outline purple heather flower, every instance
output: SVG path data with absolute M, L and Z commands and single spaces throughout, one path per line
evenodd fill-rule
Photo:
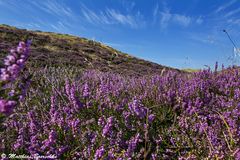
M 68 86 L 68 83 L 66 86 L 66 91 L 70 102 L 73 106 L 75 110 L 76 111 L 77 111 L 82 108 L 82 103 L 81 103 L 76 95 L 76 86 L 74 83 L 72 86 Z M 68 88 L 69 87 L 71 88 Z
M 137 146 L 137 142 L 138 144 L 141 140 L 140 139 L 140 134 L 138 133 L 128 141 L 128 145 L 127 152 L 125 153 L 127 157 L 129 157 L 130 158 L 134 152 Z
M 147 111 L 145 107 L 143 106 L 139 100 L 135 98 L 132 103 L 129 104 L 129 109 L 132 113 L 136 115 L 140 118 L 142 118 L 146 116 L 146 111 Z
M 109 160 L 114 159 L 115 159 L 114 153 L 114 149 L 112 147 L 108 152 L 108 159 L 111 159 Z
M 5 68 L 2 68 L 0 74 L 0 80 L 5 82 L 8 83 L 13 80 L 15 80 L 18 76 L 19 72 L 20 72 L 22 67 L 15 63 L 19 58 L 19 55 L 28 55 L 29 48 L 30 42 L 25 43 L 20 41 L 17 51 L 13 50 L 10 51 L 10 55 L 7 56 L 4 60 Z M 16 101 L 10 100 L 5 100 L 1 99 L 0 102 L 0 112 L 7 114 L 11 113 L 14 107 L 17 103 Z M 9 96 L 11 96 L 13 95 L 11 92 Z M 23 60 L 25 61 L 27 57 Z M 17 52 L 18 54 L 15 53 Z M 22 49 L 19 49 L 20 48 Z
M 37 130 L 36 122 L 35 117 L 36 117 L 33 111 L 29 111 L 31 112 L 28 112 L 28 118 L 30 122 L 29 121 L 29 126 L 30 132 L 31 134 L 35 134 L 35 133 Z
M 8 55 L 4 61 L 5 66 L 6 65 L 9 65 L 15 63 L 16 59 L 16 57 L 12 55 Z
M 6 114 L 10 114 L 17 103 L 16 101 L 8 100 L 0 99 L 0 112 Z
M 98 120 L 98 125 L 100 126 L 104 126 L 105 124 L 105 122 L 104 117 L 100 117 Z
M 6 81 L 13 80 L 18 76 L 18 74 L 20 71 L 25 62 L 28 57 L 29 51 L 29 47 L 31 42 L 30 41 L 26 42 L 28 43 L 20 42 L 18 48 L 17 46 L 17 51 L 13 50 L 10 50 L 10 55 L 9 55 L 4 59 L 5 69 L 2 73 L 3 69 L 1 69 L 1 73 L 0 78 L 2 81 Z M 20 65 L 20 66 L 15 62 L 19 62 L 17 61 L 21 62 Z M 20 58 L 23 56 L 24 56 L 24 58 Z
M 157 160 L 157 154 L 153 154 L 155 153 L 151 154 L 152 160 Z
M 235 154 L 235 158 L 238 160 L 240 159 L 240 150 L 238 150 Z
M 114 122 L 114 116 L 113 118 L 112 116 L 108 118 L 106 124 L 103 129 L 102 134 L 103 137 L 107 137 L 106 136 L 111 134 L 113 125 L 115 124 L 113 124 Z
M 51 130 L 49 134 L 49 135 L 48 139 L 44 140 L 42 145 L 41 149 L 44 150 L 47 148 L 49 148 L 53 145 L 56 144 L 57 133 L 53 130 Z
M 19 59 L 18 61 L 17 59 L 17 63 L 20 67 L 21 66 L 24 64 L 24 59 Z
M 10 79 L 10 75 L 7 73 L 3 73 L 0 75 L 0 79 L 3 81 L 9 81 Z
M 58 157 L 65 153 L 66 153 L 69 148 L 69 146 L 63 146 L 59 148 L 58 147 L 57 155 Z
M 74 119 L 71 121 L 70 122 L 71 127 L 72 131 L 74 137 L 76 137 L 78 132 L 78 125 L 80 124 L 80 120 L 77 118 L 75 119 Z
M 13 88 L 9 93 L 8 95 L 11 97 L 15 95 L 15 90 Z
M 32 155 L 36 154 L 36 152 L 37 154 L 40 148 L 38 137 L 38 135 L 33 135 L 32 137 L 31 135 L 30 142 L 30 146 L 28 148 L 29 153 Z
M 149 124 L 150 123 L 152 123 L 156 116 L 154 114 L 150 114 L 148 117 Z
M 7 71 L 11 73 L 10 74 L 14 75 L 18 74 L 19 70 L 20 72 L 20 67 L 16 64 L 14 64 L 12 65 L 8 67 L 7 66 Z
M 94 158 L 96 160 L 101 159 L 103 156 L 105 152 L 104 146 L 102 146 L 98 148 L 95 153 Z
M 87 98 L 87 96 L 88 98 L 90 94 L 90 90 L 89 87 L 87 83 L 85 83 L 83 89 L 83 97 Z
M 24 128 L 20 128 L 22 129 L 19 129 L 18 133 L 18 137 L 16 141 L 13 146 L 13 148 L 16 152 L 19 148 L 23 148 L 24 146 Z

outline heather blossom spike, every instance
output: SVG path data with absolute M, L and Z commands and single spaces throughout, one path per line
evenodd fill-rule
M 104 146 L 102 146 L 98 149 L 97 149 L 95 154 L 94 159 L 97 160 L 102 158 L 105 152 Z
M 29 54 L 29 49 L 31 42 L 29 41 L 25 42 L 19 42 L 19 44 L 16 50 L 12 49 L 11 51 L 10 49 L 10 54 L 6 56 L 6 57 L 4 60 L 4 68 L 1 68 L 0 77 L 0 81 L 1 81 L 3 85 L 2 87 L 6 89 L 5 85 L 12 83 L 18 77 L 20 72 L 24 66 L 25 63 L 28 58 Z M 17 103 L 17 101 L 15 100 L 2 99 L 2 97 L 1 96 L 0 103 L 0 112 L 6 114 L 10 114 Z M 14 92 L 12 92 L 11 91 L 10 96 L 14 96 L 15 90 Z M 22 89 L 22 96 L 24 95 L 24 91 Z
M 89 98 L 90 92 L 89 87 L 87 83 L 84 84 L 83 93 L 83 97 L 87 98 L 88 96 Z
M 114 117 L 109 117 L 106 122 L 106 124 L 103 129 L 102 134 L 103 137 L 106 137 L 107 135 L 111 135 L 112 130 L 114 123 L 113 125 L 114 121 Z
M 138 134 L 137 134 L 128 141 L 128 146 L 127 150 L 126 155 L 127 158 L 131 158 L 136 148 L 138 143 L 141 141 L 139 132 Z
M 7 114 L 11 113 L 13 109 L 17 103 L 16 101 L 8 100 L 0 99 L 0 112 L 3 113 Z
M 140 100 L 139 100 L 136 98 L 134 98 L 133 102 L 129 104 L 129 108 L 132 113 L 135 114 L 140 118 L 142 118 L 146 116 L 146 108 L 141 104 Z

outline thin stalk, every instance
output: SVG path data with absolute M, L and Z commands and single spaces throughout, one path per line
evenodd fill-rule
M 211 154 L 213 149 L 214 150 L 213 146 L 207 133 L 204 127 L 203 129 L 205 134 L 207 138 L 211 148 L 210 151 Z M 197 118 L 198 116 L 198 115 L 195 110 L 194 112 L 196 116 Z M 199 121 L 202 126 L 202 123 L 199 119 Z

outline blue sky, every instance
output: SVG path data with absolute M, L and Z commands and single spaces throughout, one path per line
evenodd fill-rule
M 156 62 L 160 64 L 178 68 L 202 68 L 206 65 L 213 66 L 217 60 L 221 64 L 229 65 L 234 62 L 228 58 L 233 56 L 233 47 L 229 40 L 222 30 L 226 29 L 237 44 L 240 45 L 240 0 L 134 0 L 38 0 L 0 0 L 0 23 L 11 25 L 21 28 L 25 28 L 33 30 L 39 30 L 66 33 L 99 41 L 122 51 L 140 58 Z

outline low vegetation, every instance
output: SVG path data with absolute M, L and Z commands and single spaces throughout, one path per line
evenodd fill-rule
M 110 47 L 95 41 L 84 38 L 76 37 L 71 35 L 37 31 L 30 31 L 23 29 L 17 29 L 17 28 L 5 25 L 0 25 L 0 48 L 1 50 L 0 59 L 3 59 L 7 54 L 11 47 L 17 45 L 19 41 L 24 41 L 28 39 L 32 40 L 31 50 L 31 54 L 28 65 L 32 68 L 56 67 L 68 67 L 72 66 L 76 67 L 80 69 L 96 69 L 103 72 L 108 72 L 119 73 L 123 75 L 129 75 L 136 76 L 149 75 L 159 73 L 163 70 L 174 70 L 178 72 L 182 72 L 179 70 L 164 66 L 154 63 L 139 59 L 129 55 L 116 50 Z
M 17 154 L 55 156 L 59 159 L 138 159 L 234 159 L 240 159 L 240 80 L 239 68 L 228 68 L 226 72 L 217 72 L 217 65 L 215 71 L 207 70 L 195 72 L 188 77 L 174 70 L 169 71 L 165 74 L 159 74 L 140 76 L 134 76 L 91 70 L 79 70 L 77 66 L 47 67 L 40 69 L 35 69 L 24 63 L 28 68 L 19 67 L 12 75 L 11 68 L 14 64 L 18 65 L 17 57 L 11 58 L 8 55 L 1 71 L 1 92 L 0 109 L 1 113 L 0 152 L 7 154 L 13 153 Z M 16 51 L 11 51 L 11 57 L 15 53 L 19 55 L 28 55 L 28 46 L 22 41 Z M 7 79 L 2 77 L 15 77 Z M 8 106 L 11 101 L 11 107 Z

